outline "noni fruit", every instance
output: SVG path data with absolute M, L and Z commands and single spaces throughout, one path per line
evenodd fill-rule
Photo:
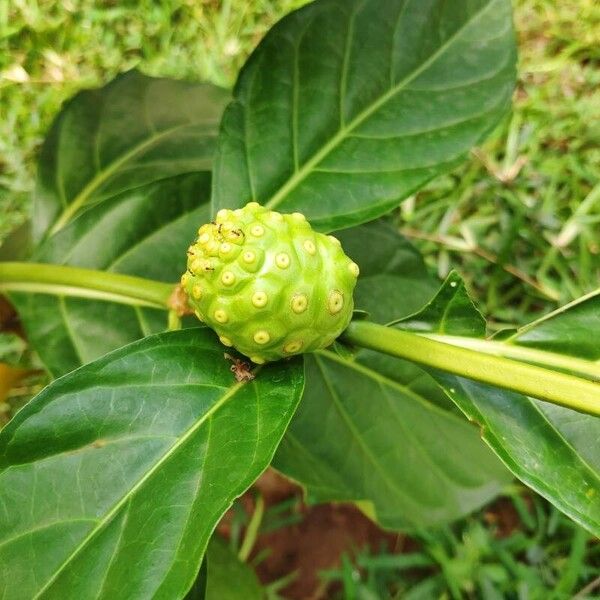
M 181 281 L 190 305 L 199 319 L 215 330 L 224 346 L 232 346 L 258 364 L 312 351 L 329 346 L 349 324 L 353 309 L 353 292 L 360 268 L 344 253 L 338 240 L 334 237 L 315 232 L 301 213 L 281 214 L 251 202 L 241 209 L 219 211 L 215 221 L 201 226 L 196 241 L 189 247 L 187 269 Z

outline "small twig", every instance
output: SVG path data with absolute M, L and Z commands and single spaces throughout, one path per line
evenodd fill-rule
M 256 502 L 255 509 L 248 525 L 246 531 L 241 547 L 238 554 L 238 557 L 241 562 L 246 562 L 256 542 L 264 513 L 265 505 L 262 495 L 258 495 Z
M 574 600 L 587 597 L 590 593 L 600 586 L 600 576 L 593 580 L 573 596 L 572 600 Z
M 472 155 L 476 157 L 490 174 L 501 183 L 506 184 L 511 183 L 519 174 L 524 165 L 528 162 L 527 156 L 519 156 L 511 165 L 503 169 L 498 167 L 484 152 L 477 148 L 476 148 L 471 151 Z
M 535 289 L 550 300 L 557 301 L 561 298 L 556 292 L 548 288 L 513 265 L 501 263 L 499 261 L 497 255 L 477 245 L 465 244 L 446 236 L 429 234 L 410 228 L 405 228 L 400 231 L 405 236 L 416 239 L 420 239 L 433 242 L 443 246 L 449 250 L 474 254 L 495 265 L 500 267 L 507 272 Z

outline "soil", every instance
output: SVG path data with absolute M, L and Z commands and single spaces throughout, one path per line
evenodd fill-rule
M 335 591 L 334 587 L 326 585 L 319 577 L 319 572 L 339 566 L 343 553 L 353 555 L 357 549 L 369 547 L 374 553 L 383 549 L 391 553 L 404 550 L 408 540 L 400 534 L 383 531 L 351 504 L 328 504 L 308 506 L 303 502 L 301 488 L 289 481 L 272 469 L 268 469 L 255 484 L 254 489 L 246 493 L 242 499 L 243 506 L 251 515 L 254 505 L 254 498 L 257 491 L 263 496 L 267 508 L 291 499 L 298 500 L 294 505 L 298 522 L 260 535 L 249 560 L 265 554 L 256 570 L 262 583 L 271 583 L 296 572 L 296 576 L 291 583 L 278 593 L 289 600 L 318 600 L 330 598 Z M 230 512 L 223 519 L 217 530 L 228 538 L 232 516 Z
M 418 543 L 408 536 L 383 530 L 366 517 L 354 504 L 333 503 L 308 506 L 303 500 L 301 488 L 270 468 L 257 481 L 254 486 L 239 500 L 249 516 L 254 513 L 256 495 L 262 496 L 265 502 L 265 514 L 269 514 L 269 508 L 285 502 L 292 507 L 293 523 L 259 535 L 248 562 L 258 561 L 257 574 L 263 584 L 273 583 L 294 574 L 295 576 L 288 585 L 279 591 L 280 596 L 289 600 L 326 600 L 336 596 L 340 588 L 335 584 L 326 585 L 318 573 L 339 567 L 344 554 L 353 557 L 358 550 L 369 548 L 374 553 L 385 551 L 393 553 L 412 552 L 418 549 Z M 498 538 L 508 537 L 522 524 L 512 502 L 506 498 L 499 498 L 489 506 L 483 515 L 485 522 L 494 528 Z M 230 536 L 233 510 L 224 516 L 217 531 L 226 538 Z

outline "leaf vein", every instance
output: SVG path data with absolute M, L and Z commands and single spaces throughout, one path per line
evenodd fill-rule
M 434 52 L 417 67 L 395 86 L 391 88 L 357 115 L 347 127 L 341 129 L 296 172 L 277 190 L 264 205 L 269 208 L 274 208 L 283 202 L 288 194 L 293 190 L 313 171 L 314 167 L 318 164 L 338 146 L 346 136 L 409 84 L 428 68 L 461 36 L 464 31 L 484 14 L 494 2 L 490 1 L 489 3 L 465 23 Z

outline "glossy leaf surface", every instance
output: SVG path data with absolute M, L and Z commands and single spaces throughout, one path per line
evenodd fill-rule
M 341 242 L 346 254 L 360 263 L 360 275 L 354 295 L 356 309 L 367 311 L 369 320 L 384 324 L 394 315 L 404 315 L 413 313 L 422 307 L 424 303 L 434 296 L 438 288 L 438 282 L 428 273 L 420 253 L 405 238 L 400 235 L 391 223 L 377 221 L 334 234 Z
M 187 246 L 194 237 L 199 224 L 208 220 L 210 175 L 206 173 L 197 173 L 162 180 L 120 194 L 85 211 L 59 232 L 44 242 L 33 255 L 33 260 L 118 272 L 168 282 L 176 282 L 185 269 Z M 139 338 L 167 329 L 167 311 L 128 306 L 103 301 L 69 297 L 62 295 L 12 293 L 11 298 L 18 310 L 30 341 L 51 374 L 59 376 Z
M 485 440 L 516 476 L 596 535 L 600 535 L 600 453 L 597 442 L 600 435 L 600 419 L 518 394 L 435 371 L 434 376 L 442 384 L 448 395 L 468 417 L 481 426 Z M 600 317 L 600 294 L 595 293 L 523 328 L 503 342 L 506 346 L 517 345 L 588 360 L 589 372 L 596 370 L 598 351 L 590 346 L 591 332 Z M 482 335 L 482 321 L 456 275 L 452 275 L 429 306 L 396 326 L 452 336 Z M 458 312 L 463 321 L 451 319 Z M 467 320 L 467 309 L 470 305 L 471 317 Z
M 510 479 L 509 473 L 479 439 L 479 431 L 468 423 L 450 404 L 431 377 L 413 364 L 377 353 L 362 350 L 355 357 L 338 355 L 329 349 L 306 357 L 307 382 L 303 400 L 276 455 L 274 466 L 305 486 L 309 501 L 360 500 L 371 516 L 385 527 L 394 529 L 419 527 L 453 520 L 481 506 L 495 496 Z M 374 223 L 347 231 L 347 239 L 356 241 L 346 249 L 361 268 L 357 291 L 357 308 L 369 311 L 380 321 L 390 321 L 393 314 L 407 314 L 428 300 L 435 284 L 428 274 L 417 252 L 389 225 Z M 390 258 L 388 263 L 371 261 L 371 257 Z
M 53 124 L 41 151 L 38 169 L 38 179 L 33 208 L 33 232 L 36 240 L 60 230 L 82 210 L 103 200 L 152 182 L 182 174 L 211 170 L 215 138 L 222 111 L 228 97 L 227 93 L 210 85 L 148 77 L 134 70 L 120 76 L 102 88 L 80 92 L 66 104 Z
M 221 125 L 213 191 L 214 209 L 239 207 L 251 199 L 285 212 L 300 211 L 320 230 L 340 229 L 368 221 L 388 211 L 431 178 L 453 167 L 497 122 L 509 103 L 515 79 L 515 45 L 509 0 L 459 0 L 449 3 L 442 0 L 319 0 L 287 16 L 270 31 L 243 68 Z
M 0 592 L 11 599 L 50 598 L 104 598 L 108 599 L 181 598 L 192 584 L 214 526 L 235 497 L 241 494 L 267 466 L 302 393 L 303 377 L 301 360 L 261 367 L 252 383 L 236 383 L 214 334 L 206 329 L 189 329 L 152 336 L 112 353 L 54 382 L 18 413 L 0 435 Z
M 33 213 L 33 228 L 37 238 L 46 237 L 33 253 L 32 260 L 112 271 L 175 283 L 185 269 L 186 249 L 200 224 L 209 218 L 210 172 L 217 125 L 228 94 L 213 86 L 149 77 L 133 71 L 120 76 L 103 88 L 81 92 L 64 107 L 52 127 L 41 153 L 38 182 Z M 11 295 L 31 342 L 51 374 L 58 376 L 141 337 L 166 329 L 167 321 L 165 311 L 130 307 L 100 301 L 43 294 L 15 294 Z

